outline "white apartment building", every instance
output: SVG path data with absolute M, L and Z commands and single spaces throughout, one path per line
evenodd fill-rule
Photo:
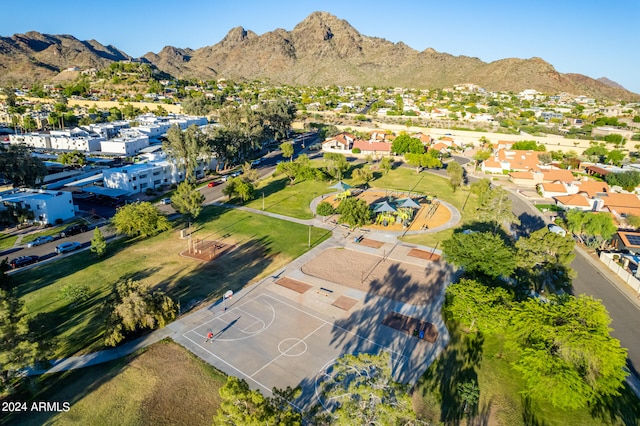
M 108 123 L 93 123 L 82 127 L 90 132 L 95 133 L 105 139 L 110 139 L 118 136 L 119 132 L 130 127 L 130 124 L 128 120 L 121 120 Z
M 144 162 L 126 166 L 108 169 L 103 171 L 103 186 L 109 188 L 124 190 L 131 194 L 143 192 L 149 188 L 154 189 L 163 186 L 181 183 L 185 178 L 185 171 L 177 167 L 176 164 L 167 160 L 163 152 L 146 154 L 142 157 L 149 159 Z M 205 172 L 211 165 L 202 161 L 196 170 L 196 178 L 203 178 Z
M 120 135 L 121 136 L 100 142 L 101 150 L 104 153 L 117 154 L 129 156 L 135 155 L 143 149 L 149 146 L 149 136 L 140 132 L 135 129 L 125 129 L 120 131 Z
M 35 148 L 65 151 L 72 151 L 77 150 L 83 152 L 100 151 L 100 143 L 104 138 L 92 135 L 86 131 L 78 128 L 68 130 L 53 130 L 48 132 L 34 133 L 15 135 L 9 135 L 9 142 L 12 144 L 23 144 Z
M 28 210 L 34 213 L 34 221 L 44 224 L 53 224 L 58 220 L 65 220 L 73 218 L 76 213 L 72 198 L 72 194 L 69 192 L 28 189 L 17 189 L 0 194 L 0 209 L 5 209 L 10 205 Z

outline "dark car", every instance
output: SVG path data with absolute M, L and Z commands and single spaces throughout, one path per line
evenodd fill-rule
M 25 266 L 35 263 L 39 261 L 39 256 L 31 255 L 27 255 L 29 256 L 21 256 L 14 259 L 9 262 L 10 266 L 15 269 L 16 268 L 24 267 Z
M 60 233 L 60 237 L 63 238 L 86 232 L 88 231 L 88 227 L 86 225 L 82 224 L 75 224 L 77 225 L 72 225 L 66 228 Z

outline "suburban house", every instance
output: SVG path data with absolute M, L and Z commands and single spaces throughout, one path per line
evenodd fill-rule
M 34 217 L 34 221 L 43 224 L 54 224 L 58 221 L 63 221 L 73 218 L 76 214 L 71 192 L 53 191 L 38 189 L 16 189 L 0 194 L 0 209 L 6 209 L 11 206 L 17 208 L 25 209 L 33 213 Z
M 574 195 L 555 196 L 553 198 L 558 206 L 565 210 L 572 209 L 577 209 L 585 211 L 589 211 L 594 209 L 595 199 L 586 197 L 580 194 L 572 194 Z
M 559 182 L 567 184 L 573 183 L 576 180 L 571 171 L 562 169 L 553 169 L 549 170 L 527 171 L 509 172 L 510 180 L 514 183 L 521 186 L 527 186 L 532 187 L 537 186 L 543 183 L 548 183 Z
M 482 162 L 481 169 L 484 173 L 498 173 L 502 174 L 511 171 L 540 171 L 538 155 L 541 153 L 536 151 L 512 150 L 502 149 L 497 151 L 490 157 L 486 160 Z
M 640 232 L 620 231 L 614 235 L 611 243 L 614 248 L 618 251 L 622 251 L 626 250 L 636 255 L 640 254 Z
M 325 140 L 322 144 L 322 150 L 329 152 L 340 152 L 338 153 L 350 152 L 353 146 L 353 144 L 356 138 L 352 133 L 344 132 L 339 134 Z
M 380 142 L 359 140 L 355 140 L 353 143 L 352 149 L 360 149 L 360 154 L 381 155 L 390 155 L 391 151 L 392 144 L 388 142 Z

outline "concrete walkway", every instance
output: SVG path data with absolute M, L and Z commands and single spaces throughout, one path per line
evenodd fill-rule
M 118 347 L 93 353 L 49 361 L 49 368 L 29 368 L 25 370 L 27 375 L 37 375 L 54 373 L 86 367 L 114 360 L 128 355 L 138 350 L 151 345 L 167 337 L 175 338 L 180 333 L 196 324 L 200 323 L 219 302 L 179 318 L 163 329 L 155 330 L 140 338 Z M 239 210 L 305 225 L 312 226 L 332 231 L 333 236 L 296 259 L 274 275 L 279 276 L 287 272 L 299 271 L 301 267 L 319 253 L 329 248 L 344 247 L 351 243 L 350 232 L 345 236 L 346 229 L 342 226 L 324 221 L 317 217 L 305 220 L 247 207 L 228 204 L 217 201 L 208 204 Z M 369 232 L 367 237 L 390 243 L 398 243 L 397 237 L 405 233 L 404 231 L 380 231 L 374 230 Z M 452 212 L 452 217 L 446 225 L 454 226 L 460 221 L 460 213 L 451 205 L 444 203 Z M 415 312 L 416 308 L 409 305 L 399 303 L 397 308 L 404 312 Z M 441 335 L 447 332 L 443 322 L 434 318 Z M 435 229 L 415 231 L 411 233 L 424 233 L 437 232 L 445 227 L 444 225 Z M 312 201 L 313 210 L 327 195 L 318 197 Z M 251 291 L 255 286 L 250 286 L 247 291 Z M 425 250 L 433 250 L 428 247 L 422 247 Z M 421 247 L 413 244 L 409 247 Z M 366 247 L 362 247 L 362 251 L 366 251 Z M 245 292 L 244 288 L 239 294 Z

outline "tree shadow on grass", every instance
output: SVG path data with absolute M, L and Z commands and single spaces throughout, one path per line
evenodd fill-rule
M 84 368 L 57 373 L 28 377 L 24 379 L 20 388 L 14 398 L 21 401 L 27 401 L 30 408 L 32 401 L 38 401 L 59 402 L 62 410 L 62 403 L 67 402 L 72 406 L 118 375 L 131 361 L 142 352 L 139 351 L 126 357 L 105 363 Z M 35 425 L 50 424 L 59 413 L 54 410 L 44 410 L 42 411 L 30 411 L 14 413 L 5 419 L 6 424 Z
M 535 411 L 532 406 L 531 399 L 527 397 L 522 397 L 522 412 L 523 422 L 525 426 L 545 426 L 546 424 L 545 422 L 538 419 L 536 415 Z
M 18 297 L 22 297 L 30 293 L 45 287 L 52 283 L 62 279 L 76 271 L 87 268 L 98 261 L 103 261 L 112 257 L 129 246 L 135 240 L 118 240 L 109 243 L 105 255 L 99 258 L 92 252 L 86 251 L 62 258 L 46 264 L 40 265 L 34 268 L 23 271 L 19 274 L 15 274 L 11 277 L 16 287 Z
M 238 291 L 265 271 L 273 261 L 274 253 L 272 253 L 271 244 L 268 237 L 257 238 L 253 237 L 245 240 L 236 245 L 230 252 L 208 262 L 204 262 L 189 274 L 176 279 L 171 277 L 157 283 L 156 288 L 165 290 L 170 297 L 181 304 L 181 314 L 205 301 L 215 300 L 221 297 L 227 290 Z M 198 261 L 184 258 L 184 262 L 196 262 Z
M 590 413 L 593 418 L 597 418 L 608 424 L 619 424 L 620 422 L 627 426 L 636 426 L 640 424 L 640 401 L 628 384 L 624 383 L 624 386 L 621 390 L 621 396 L 607 397 L 598 401 L 590 407 Z
M 440 402 L 440 421 L 446 424 L 459 425 L 465 414 L 463 409 L 464 403 L 460 397 L 457 387 L 458 384 L 473 381 L 477 382 L 477 375 L 475 369 L 480 367 L 482 360 L 484 338 L 481 333 L 465 335 L 453 324 L 448 324 L 451 331 L 451 339 L 447 348 L 421 378 L 419 388 L 422 388 L 423 398 L 428 391 L 438 395 Z M 478 410 L 477 406 L 469 407 L 468 416 L 481 424 L 487 421 L 491 407 L 490 403 Z

